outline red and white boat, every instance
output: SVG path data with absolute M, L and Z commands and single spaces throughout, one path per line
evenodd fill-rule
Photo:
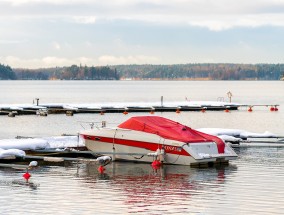
M 83 139 L 87 148 L 92 151 L 99 154 L 111 154 L 113 160 L 123 160 L 145 162 L 152 162 L 154 157 L 162 162 L 166 164 L 171 164 L 188 165 L 204 163 L 222 163 L 237 158 L 237 155 L 231 147 L 223 142 L 220 138 L 197 131 L 179 123 L 159 116 L 140 116 L 136 117 L 133 117 L 124 122 L 117 127 L 112 128 L 104 127 L 81 131 L 80 135 Z

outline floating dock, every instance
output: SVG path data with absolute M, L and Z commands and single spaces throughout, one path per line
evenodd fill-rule
M 206 101 L 194 101 L 172 102 L 165 102 L 161 101 L 161 103 L 154 102 L 152 103 L 122 103 L 104 103 L 82 104 L 40 104 L 40 106 L 38 102 L 35 104 L 12 104 L 0 105 L 0 115 L 7 115 L 10 117 L 14 117 L 17 115 L 35 115 L 46 116 L 49 114 L 65 114 L 68 116 L 73 116 L 74 114 L 89 113 L 99 114 L 110 113 L 122 113 L 127 114 L 131 112 L 148 112 L 153 114 L 155 112 L 174 112 L 179 113 L 183 111 L 223 111 L 228 112 L 232 110 L 237 110 L 241 107 L 246 108 L 250 111 L 255 107 L 263 106 L 264 107 L 269 107 L 271 111 L 278 111 L 278 104 L 262 105 L 253 105 L 224 102 L 216 101 L 218 102 Z

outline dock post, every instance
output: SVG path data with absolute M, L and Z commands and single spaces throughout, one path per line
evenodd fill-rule
M 227 95 L 229 99 L 229 100 L 231 104 L 231 99 L 233 95 L 232 94 L 230 91 L 226 93 L 228 94 Z
M 163 96 L 161 96 L 161 106 L 163 106 Z
M 36 102 L 37 107 L 39 104 L 39 98 L 35 98 Z
M 115 149 L 114 144 L 112 150 L 113 156 L 112 157 L 112 161 L 115 161 L 116 159 L 115 153 Z

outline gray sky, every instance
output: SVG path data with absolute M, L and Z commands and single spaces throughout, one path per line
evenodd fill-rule
M 102 0 L 0 0 L 0 63 L 16 67 L 36 68 L 43 67 L 68 66 L 73 64 L 92 65 L 135 64 L 167 64 L 190 63 L 284 63 L 284 0 Z

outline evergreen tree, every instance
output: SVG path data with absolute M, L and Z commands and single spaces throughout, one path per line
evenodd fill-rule
M 12 70 L 10 66 L 7 66 L 0 64 L 0 80 L 15 80 L 16 78 L 15 72 Z

